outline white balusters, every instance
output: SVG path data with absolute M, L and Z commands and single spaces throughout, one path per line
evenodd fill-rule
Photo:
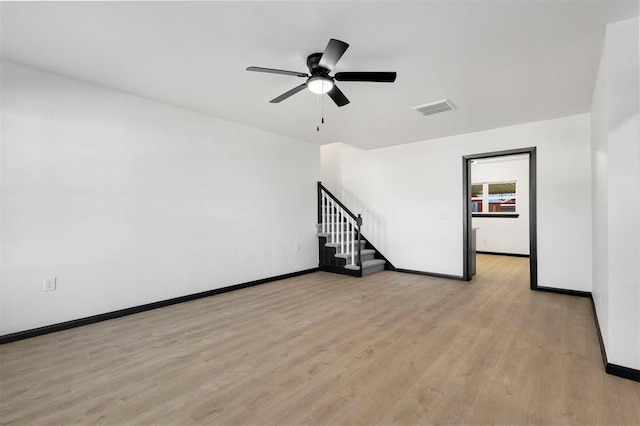
M 329 233 L 331 234 L 333 231 L 333 215 L 332 217 L 331 213 L 333 210 L 333 203 L 330 198 L 327 201 L 327 222 L 329 222 L 328 227 L 329 225 Z
M 338 209 L 338 218 L 339 222 L 338 235 L 338 241 L 340 249 L 340 253 L 344 253 L 343 241 L 344 237 L 344 231 L 343 227 L 344 225 L 344 219 L 342 214 L 342 210 L 339 206 Z
M 350 249 L 351 251 L 351 221 L 348 221 L 347 224 L 347 252 L 348 254 Z
M 335 232 L 335 237 L 336 243 L 339 243 L 340 222 L 340 218 L 338 205 L 334 201 L 334 211 L 336 228 L 334 232 Z
M 356 265 L 358 257 L 357 252 L 357 248 L 358 241 L 355 234 L 358 227 L 357 220 L 348 212 L 329 194 L 322 190 L 320 199 L 321 205 L 321 229 L 323 233 L 327 233 L 331 242 L 335 244 L 337 252 L 345 256 L 346 264 Z
M 340 210 L 338 206 L 336 206 L 336 222 L 337 226 L 336 237 L 336 242 L 338 245 L 338 251 L 339 253 L 341 249 L 340 246 L 341 242 L 340 239 L 342 227 L 341 220 Z
M 344 210 L 341 207 L 341 211 L 342 219 L 341 217 L 342 229 L 343 227 L 341 234 L 341 251 L 342 253 L 346 253 L 346 227 L 345 218 L 346 218 Z
M 321 195 L 321 215 L 322 233 L 326 233 L 327 231 L 326 209 L 326 196 L 324 192 L 322 192 Z
M 338 228 L 338 214 L 335 203 L 334 204 L 332 210 L 334 225 L 333 233 L 332 238 L 332 242 L 337 242 Z
M 354 265 L 356 264 L 355 259 L 355 237 L 354 233 L 355 229 L 353 223 L 351 223 L 351 229 L 349 233 L 351 237 L 351 264 Z

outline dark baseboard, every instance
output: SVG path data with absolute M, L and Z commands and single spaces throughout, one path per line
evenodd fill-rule
M 617 376 L 623 378 L 638 382 L 640 382 L 640 370 L 635 369 L 614 364 L 607 363 L 605 369 L 606 373 Z
M 599 327 L 599 322 L 595 305 L 595 302 L 592 294 L 590 298 L 591 301 L 592 309 L 599 343 L 603 361 L 605 367 L 605 371 L 608 363 L 607 358 L 606 351 L 603 340 L 600 325 Z
M 318 267 L 305 270 L 257 280 L 202 292 L 133 307 L 96 315 L 37 328 L 18 332 L 0 336 L 0 344 L 4 344 L 42 335 L 73 328 L 121 317 L 155 309 L 202 298 L 276 281 L 299 276 L 319 271 Z
M 0 336 L 0 344 L 5 344 L 29 338 L 91 324 L 138 313 L 172 305 L 250 287 L 280 280 L 299 276 L 319 271 L 319 267 L 276 276 L 193 294 L 110 312 L 33 329 Z M 543 287 L 539 287 L 535 290 L 581 297 L 589 297 L 591 300 L 594 318 L 606 373 L 634 381 L 640 382 L 640 370 L 608 363 L 595 306 L 592 296 L 590 292 Z M 404 269 L 394 268 L 396 272 L 413 274 L 458 280 L 465 280 L 460 276 Z
M 591 297 L 591 292 L 574 290 L 556 288 L 548 287 L 543 287 L 539 286 L 532 290 L 538 291 L 547 292 L 566 295 L 582 297 Z
M 497 255 L 502 256 L 521 257 L 528 258 L 531 256 L 523 254 L 506 253 L 500 252 L 482 251 L 478 251 L 477 249 L 476 253 L 478 254 Z
M 600 327 L 594 300 L 592 295 L 590 296 L 591 302 L 600 348 L 606 373 L 638 382 L 640 382 L 640 370 L 609 363 L 608 361 Z
M 392 270 L 396 272 L 412 274 L 428 276 L 440 278 L 443 278 L 457 280 L 463 280 L 465 279 L 461 276 L 445 274 L 429 272 L 425 271 L 412 270 L 399 268 L 395 268 L 390 270 Z

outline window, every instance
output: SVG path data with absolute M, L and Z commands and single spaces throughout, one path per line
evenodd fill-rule
M 510 217 L 517 217 L 516 190 L 516 182 L 508 182 L 478 183 L 472 184 L 471 193 L 471 209 L 473 216 L 484 216 L 497 217 L 501 216 Z
M 472 213 L 478 213 L 483 212 L 483 184 L 473 184 L 471 193 L 472 201 Z

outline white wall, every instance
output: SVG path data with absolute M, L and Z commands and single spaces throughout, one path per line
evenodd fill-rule
M 592 295 L 604 344 L 608 346 L 609 313 L 608 308 L 609 303 L 608 292 L 608 182 L 608 96 L 606 56 L 606 43 L 603 50 L 592 101 L 591 120 L 592 178 L 592 215 L 593 219 L 592 228 L 593 242 L 592 257 L 593 261 L 592 265 L 593 283 Z
M 538 285 L 585 291 L 591 291 L 591 243 L 590 140 L 589 113 L 564 118 L 533 123 L 367 151 L 342 144 L 331 147 L 332 155 L 326 156 L 327 146 L 322 147 L 322 170 L 329 170 L 339 151 L 341 180 L 328 188 L 343 200 L 353 212 L 363 212 L 364 233 L 396 267 L 401 268 L 462 276 L 462 225 L 462 159 L 463 155 L 537 146 L 538 232 Z
M 477 250 L 490 252 L 529 255 L 529 155 L 522 156 L 510 156 L 484 160 L 479 160 L 471 164 L 471 179 L 473 183 L 507 182 L 516 181 L 516 209 L 519 216 L 516 218 L 472 217 L 472 226 L 476 228 Z
M 2 62 L 2 250 L 0 335 L 259 279 L 317 267 L 316 214 L 316 183 L 319 177 L 319 150 L 318 146 L 14 64 Z M 58 290 L 46 293 L 41 290 L 44 277 L 57 276 Z
M 341 171 L 342 167 L 341 156 L 341 148 L 342 144 L 337 143 L 321 146 L 322 159 L 321 176 L 321 181 L 326 188 L 334 188 L 339 187 L 342 177 Z
M 640 288 L 638 282 L 640 259 L 640 178 L 640 90 L 639 19 L 635 18 L 607 26 L 606 41 L 602 56 L 598 79 L 593 99 L 592 113 L 594 172 L 594 233 L 598 245 L 594 247 L 594 289 L 597 311 L 609 362 L 640 370 Z

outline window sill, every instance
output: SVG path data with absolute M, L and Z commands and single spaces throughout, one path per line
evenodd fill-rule
M 476 217 L 495 218 L 518 218 L 520 214 L 516 213 L 472 213 L 472 217 Z

